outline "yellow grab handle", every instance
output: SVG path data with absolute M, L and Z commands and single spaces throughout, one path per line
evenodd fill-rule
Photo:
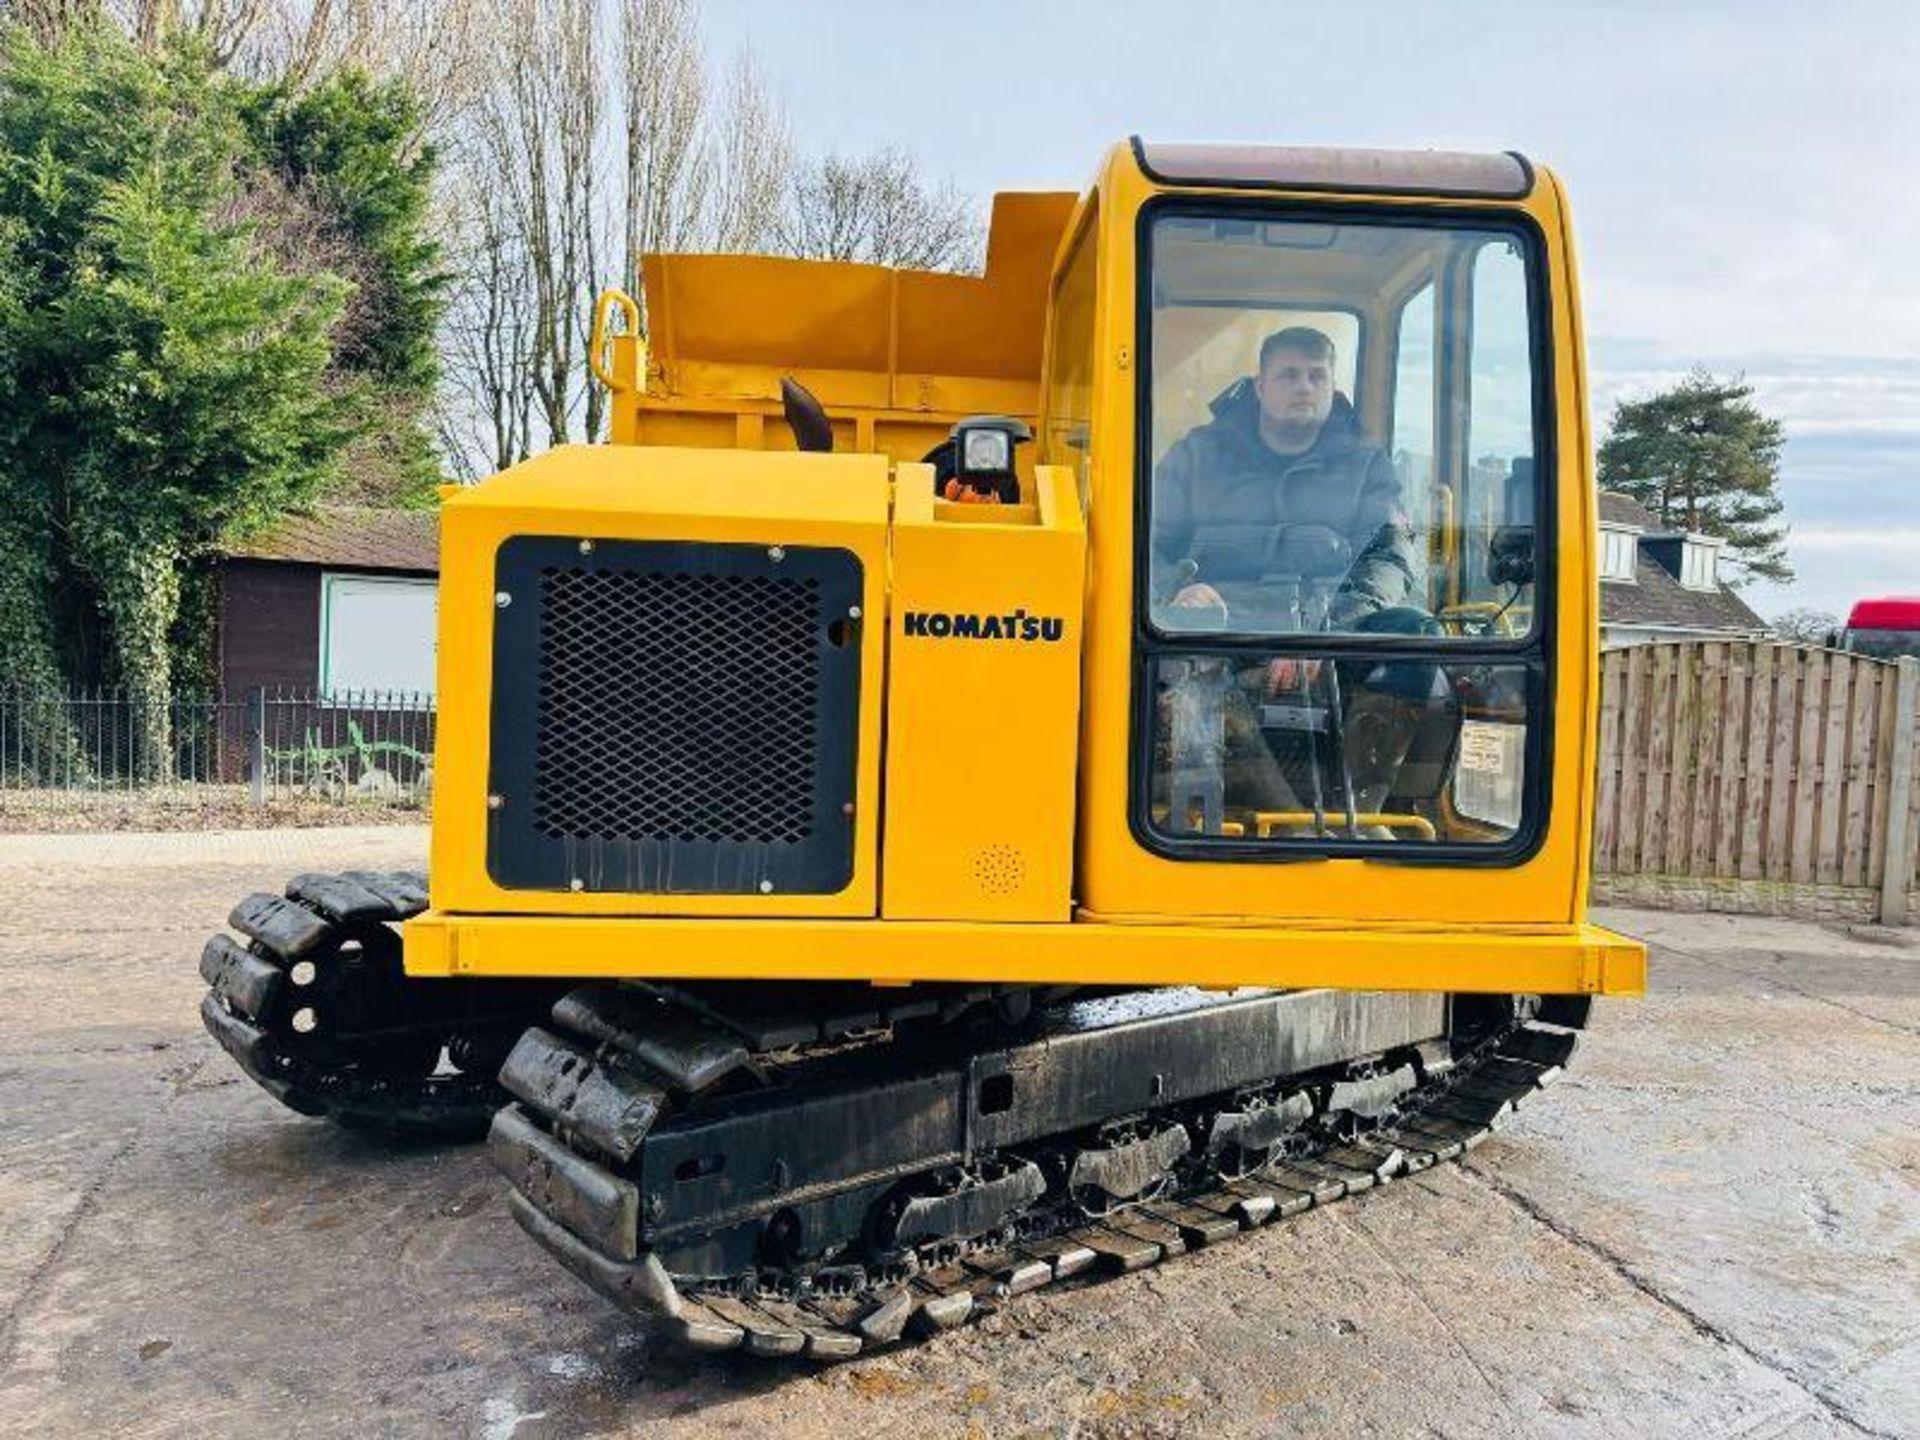
M 618 393 L 638 388 L 642 364 L 632 363 L 628 374 L 620 374 L 627 366 L 609 366 L 607 362 L 607 346 L 610 338 L 616 342 L 623 338 L 633 339 L 636 362 L 639 354 L 641 327 L 639 306 L 632 296 L 619 289 L 610 289 L 601 293 L 595 301 L 589 345 L 589 364 L 594 375 L 611 391 Z M 620 333 L 610 337 L 607 322 L 610 311 L 617 308 L 622 312 L 624 324 Z
M 1424 817 L 1405 813 L 1358 813 L 1353 818 L 1355 825 L 1411 832 L 1423 840 L 1432 841 L 1437 838 L 1436 827 Z M 1309 811 L 1280 811 L 1276 812 L 1255 812 L 1254 817 L 1258 839 L 1270 838 L 1274 829 L 1313 826 L 1316 817 Z M 1321 823 L 1331 829 L 1331 823 L 1345 820 L 1344 812 L 1329 811 L 1322 816 Z

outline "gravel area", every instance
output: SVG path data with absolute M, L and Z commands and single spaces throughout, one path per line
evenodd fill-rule
M 1920 935 L 1739 917 L 1611 911 L 1601 918 L 1653 942 L 1652 995 L 1603 1006 L 1569 1076 L 1463 1164 L 1438 1169 L 1132 1277 L 1026 1297 L 979 1327 L 831 1368 L 683 1355 L 607 1307 L 519 1235 L 478 1149 L 398 1146 L 291 1116 L 239 1075 L 198 1026 L 197 949 L 237 897 L 301 869 L 421 865 L 424 829 L 374 828 L 0 838 L 0 1436 L 277 1436 L 852 1435 L 1914 1436 L 1920 1421 Z
M 235 829 L 395 826 L 420 827 L 428 818 L 426 802 L 406 797 L 339 800 L 275 797 L 256 807 L 244 787 L 203 787 L 186 793 L 157 790 L 126 793 L 0 792 L 0 834 L 90 834 L 106 832 L 195 832 Z

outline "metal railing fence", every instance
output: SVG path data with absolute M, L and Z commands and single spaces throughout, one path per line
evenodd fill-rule
M 435 711 L 431 694 L 381 690 L 254 689 L 239 695 L 215 691 L 149 697 L 124 688 L 90 687 L 55 691 L 0 688 L 0 808 L 67 808 L 97 802 L 269 804 L 278 801 L 418 805 L 431 791 Z

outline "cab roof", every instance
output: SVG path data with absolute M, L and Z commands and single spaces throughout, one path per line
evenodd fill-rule
M 1137 162 L 1147 178 L 1159 185 L 1488 198 L 1508 200 L 1524 198 L 1534 187 L 1534 167 L 1520 154 L 1228 144 L 1152 144 L 1135 136 L 1131 142 Z

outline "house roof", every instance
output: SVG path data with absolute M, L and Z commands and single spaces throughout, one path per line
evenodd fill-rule
M 1630 528 L 1646 533 L 1658 533 L 1666 528 L 1641 504 L 1623 493 L 1602 489 L 1599 494 L 1599 516 L 1601 524 Z
M 1601 581 L 1601 619 L 1603 625 L 1666 628 L 1748 634 L 1768 631 L 1768 624 L 1736 593 L 1723 585 L 1714 591 L 1690 590 L 1642 550 L 1636 561 L 1636 582 Z
M 431 510 L 399 510 L 364 507 L 326 507 L 309 514 L 286 516 L 264 532 L 225 547 L 228 557 L 348 568 L 438 573 L 438 514 Z
M 1650 546 L 1636 541 L 1635 580 L 1631 583 L 1603 578 L 1600 585 L 1602 625 L 1743 633 L 1765 632 L 1769 627 L 1738 594 L 1723 585 L 1712 591 L 1691 590 L 1650 554 Z M 1598 498 L 1601 524 L 1631 529 L 1644 537 L 1673 533 L 1644 507 L 1623 493 L 1602 490 Z

